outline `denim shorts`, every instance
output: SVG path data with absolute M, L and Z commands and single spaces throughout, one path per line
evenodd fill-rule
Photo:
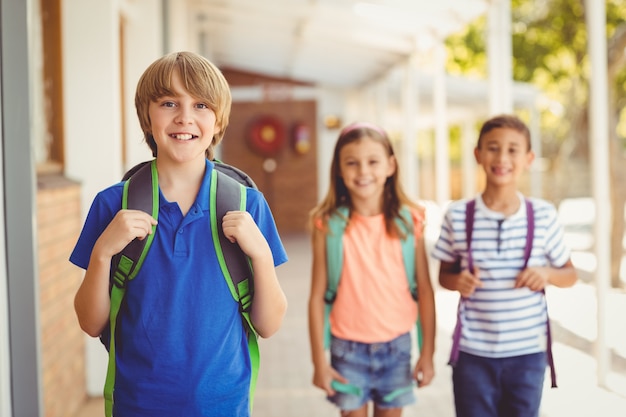
M 457 417 L 538 417 L 547 365 L 546 352 L 505 358 L 486 358 L 460 352 L 457 364 L 453 368 L 453 381 L 456 413 Z
M 411 337 L 409 332 L 388 342 L 371 344 L 349 341 L 332 336 L 330 349 L 331 355 L 331 364 L 348 382 L 351 392 L 342 392 L 335 388 L 336 394 L 327 399 L 338 406 L 341 410 L 350 411 L 359 409 L 369 401 L 373 401 L 378 408 L 397 408 L 406 406 L 415 402 L 415 397 L 413 393 L 414 382 L 412 377 L 411 358 Z

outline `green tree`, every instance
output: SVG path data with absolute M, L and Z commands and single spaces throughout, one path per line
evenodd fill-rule
M 589 171 L 588 111 L 589 99 L 589 64 L 587 50 L 587 30 L 585 22 L 585 2 L 581 0 L 512 0 L 513 62 L 513 80 L 530 83 L 538 87 L 548 99 L 541 110 L 542 140 L 544 155 L 550 157 L 552 176 L 557 182 L 552 188 L 563 191 L 556 199 L 572 196 L 578 177 L 576 173 Z M 621 286 L 619 271 L 623 254 L 624 208 L 626 201 L 626 172 L 623 168 L 626 162 L 626 0 L 606 0 L 607 24 L 610 138 L 611 172 L 612 230 L 622 231 L 611 236 L 611 280 L 613 287 Z M 447 66 L 450 73 L 456 73 L 486 76 L 486 54 L 485 42 L 486 18 L 482 17 L 462 33 L 448 38 L 447 43 L 449 60 Z M 588 175 L 583 189 L 590 190 Z

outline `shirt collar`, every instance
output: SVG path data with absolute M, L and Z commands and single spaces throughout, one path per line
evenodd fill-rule
M 513 220 L 519 218 L 526 217 L 526 211 L 525 196 L 520 192 L 516 192 L 520 202 L 518 210 L 514 213 L 506 217 L 503 213 L 492 210 L 486 206 L 481 193 L 476 198 L 476 209 L 482 211 L 486 217 L 497 220 L 508 219 Z

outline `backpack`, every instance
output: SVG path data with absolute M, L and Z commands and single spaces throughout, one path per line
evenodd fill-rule
M 526 241 L 524 251 L 524 263 L 522 269 L 525 269 L 530 258 L 535 229 L 534 212 L 532 202 L 528 199 L 524 199 L 526 207 L 527 221 L 527 228 Z M 466 217 L 465 221 L 466 229 L 466 239 L 468 262 L 468 270 L 473 271 L 473 261 L 471 249 L 476 200 L 472 199 L 467 202 L 466 207 Z M 453 335 L 452 347 L 449 362 L 450 365 L 454 366 L 458 359 L 461 334 L 461 315 L 462 305 L 464 301 L 462 296 L 459 300 L 457 312 L 457 319 Z M 551 388 L 557 388 L 556 375 L 552 349 L 552 340 L 549 316 L 546 321 L 547 329 L 547 357 L 551 375 Z M 545 298 L 545 288 L 541 291 Z
M 339 284 L 343 263 L 343 235 L 348 222 L 349 211 L 347 207 L 341 206 L 328 220 L 328 232 L 326 236 L 327 278 L 327 286 L 324 299 L 325 303 L 324 336 L 324 348 L 328 348 L 330 344 L 330 324 L 329 317 Z M 403 261 L 411 294 L 414 300 L 418 302 L 418 292 L 415 268 L 415 239 L 411 229 L 407 230 L 407 226 L 399 218 L 395 220 L 399 227 L 406 232 L 406 237 L 401 242 Z M 422 344 L 422 330 L 418 314 L 416 324 L 418 349 L 421 350 Z M 400 212 L 400 217 L 412 225 L 412 216 L 407 208 L 403 207 Z
M 250 409 L 252 406 L 260 359 L 257 337 L 250 318 L 250 310 L 254 291 L 252 271 L 248 258 L 237 245 L 233 245 L 224 235 L 218 222 L 230 210 L 246 210 L 246 187 L 257 188 L 253 180 L 241 170 L 214 159 L 210 188 L 209 207 L 212 236 L 219 264 L 233 297 L 238 303 L 247 337 L 251 363 L 250 400 Z M 134 239 L 118 254 L 112 259 L 112 283 L 111 290 L 109 357 L 104 393 L 106 417 L 110 417 L 112 413 L 116 366 L 115 355 L 115 336 L 118 312 L 126 289 L 126 283 L 134 278 L 139 271 L 151 245 L 157 227 L 153 226 L 152 233 L 142 240 Z M 159 204 L 159 192 L 156 160 L 141 163 L 130 169 L 123 177 L 124 185 L 122 200 L 122 209 L 135 209 L 144 211 L 158 220 Z

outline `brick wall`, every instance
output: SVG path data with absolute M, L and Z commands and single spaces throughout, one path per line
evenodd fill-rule
M 57 175 L 47 175 L 38 177 L 37 208 L 38 259 L 40 283 L 40 313 L 43 387 L 44 417 L 72 417 L 87 397 L 85 381 L 85 355 L 84 336 L 77 322 L 73 307 L 74 295 L 82 279 L 82 271 L 69 263 L 68 258 L 77 238 L 81 225 L 80 200 L 80 186 Z

